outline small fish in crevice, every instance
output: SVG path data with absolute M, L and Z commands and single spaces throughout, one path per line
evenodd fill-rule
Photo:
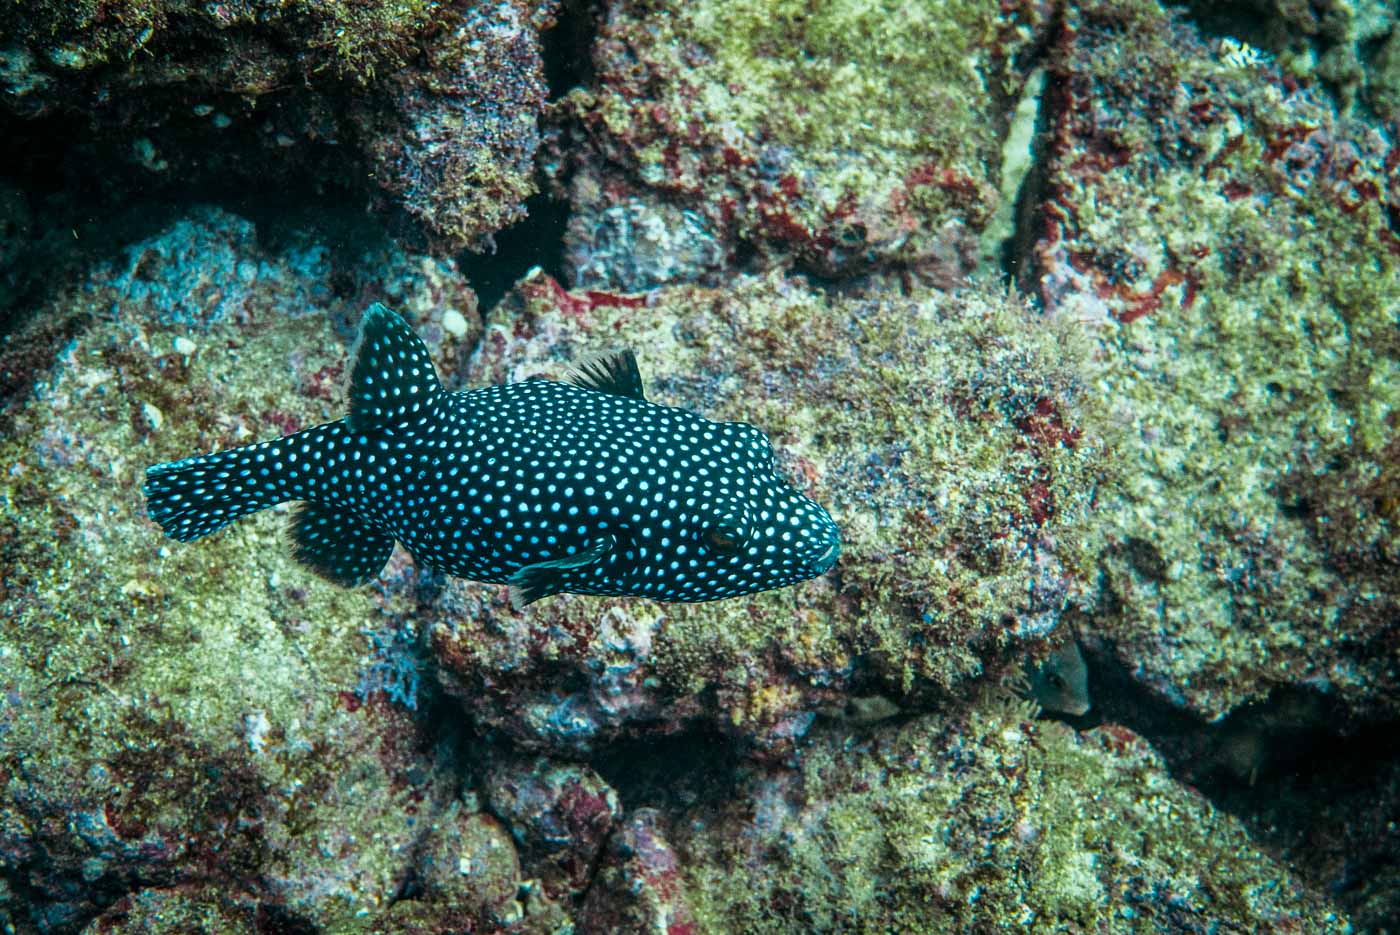
M 1046 710 L 1078 717 L 1088 712 L 1091 706 L 1088 689 L 1087 668 L 1077 642 L 1070 638 L 1041 662 L 1027 667 L 1028 694 L 1038 704 Z
M 884 721 L 899 715 L 902 711 L 898 704 L 886 696 L 877 694 L 862 696 L 850 696 L 843 703 L 826 705 L 818 708 L 817 712 L 826 717 L 855 725 L 867 725 Z
M 303 501 L 292 522 L 295 559 L 335 583 L 362 584 L 382 571 L 397 540 L 422 564 L 470 580 L 508 584 L 515 607 L 559 592 L 643 596 L 662 601 L 706 601 L 782 587 L 820 575 L 835 565 L 840 550 L 838 529 L 825 509 L 793 488 L 776 472 L 772 447 L 763 432 L 743 422 L 716 423 L 683 409 L 647 402 L 635 358 L 629 350 L 587 362 L 566 382 L 538 379 L 454 393 L 444 391 L 424 344 L 395 312 L 377 303 L 363 317 L 349 385 L 350 413 L 346 418 L 258 444 L 154 466 L 146 471 L 148 514 L 169 536 L 184 542 L 215 532 L 241 516 L 290 500 Z

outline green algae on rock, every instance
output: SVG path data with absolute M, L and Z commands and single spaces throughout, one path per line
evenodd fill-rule
M 756 772 L 724 803 L 666 828 L 680 867 L 681 886 L 700 933 L 777 933 L 798 930 L 868 932 L 1101 931 L 1145 932 L 1210 930 L 1351 932 L 1344 916 L 1253 846 L 1239 823 L 1172 779 L 1151 747 L 1125 728 L 1108 725 L 1080 735 L 1057 723 L 1022 720 L 1015 708 L 988 698 L 953 716 L 930 716 L 861 734 L 836 731 L 813 739 L 798 769 Z
M 842 699 L 856 679 L 898 696 L 945 697 L 964 691 L 972 680 L 1019 667 L 1018 656 L 1054 629 L 1064 606 L 1084 595 L 1096 552 L 1087 516 L 1099 475 L 1110 468 L 1072 327 L 1045 323 L 1000 290 L 970 290 L 950 296 L 839 298 L 813 292 L 798 278 L 738 279 L 726 289 L 672 288 L 641 297 L 567 293 L 541 273 L 495 310 L 468 372 L 468 383 L 489 383 L 563 372 L 569 361 L 592 350 L 625 345 L 643 349 L 642 366 L 653 398 L 723 419 L 745 419 L 769 432 L 782 467 L 800 488 L 829 504 L 843 532 L 842 562 L 826 578 L 779 593 L 693 606 L 564 597 L 515 618 L 504 613 L 498 590 L 449 583 L 430 632 L 446 686 L 479 718 L 532 745 L 579 753 L 616 736 L 676 731 L 697 718 L 773 753 L 789 750 L 819 705 Z
M 222 39 L 244 48 L 244 55 L 214 55 L 209 61 L 220 69 L 205 74 L 228 88 L 250 90 L 274 85 L 283 75 L 261 71 L 275 61 L 277 42 L 304 49 L 308 57 L 300 66 L 310 75 L 326 70 L 367 83 L 378 69 L 390 71 L 407 63 L 417 38 L 434 23 L 437 5 L 426 0 L 295 0 L 291 2 L 210 4 L 188 0 L 79 0 L 75 2 L 24 1 L 8 4 L 0 23 L 12 49 L 24 49 L 34 78 L 21 83 L 15 75 L 0 90 L 11 96 L 51 89 L 66 74 L 191 51 L 194 46 L 217 47 Z M 184 77 L 195 77 L 193 68 Z
M 478 4 L 461 14 L 459 19 L 422 41 L 416 67 L 383 79 L 379 106 L 357 108 L 356 120 L 379 185 L 399 198 L 407 211 L 424 222 L 436 239 L 448 247 L 484 249 L 491 235 L 525 216 L 524 199 L 535 193 L 534 158 L 540 142 L 537 120 L 547 96 L 538 30 L 553 4 L 520 3 Z
M 1000 150 L 1009 104 L 1021 80 L 1018 59 L 1043 31 L 1043 12 L 1034 3 L 997 5 L 976 0 L 923 0 L 913 3 L 849 1 L 814 5 L 798 0 L 614 5 L 603 19 L 594 53 L 596 79 L 591 89 L 574 91 L 565 108 L 579 118 L 598 157 L 574 189 L 575 211 L 590 212 L 620 201 L 628 188 L 699 211 L 731 252 L 742 241 L 779 257 L 790 256 L 822 274 L 849 273 L 876 264 L 901 264 L 940 282 L 957 282 L 977 264 L 977 237 L 996 207 Z M 595 170 L 602 160 L 624 172 Z
M 1052 53 L 1055 130 L 1045 237 L 1038 246 L 1041 292 L 1050 315 L 1080 320 L 1099 337 L 1103 369 L 1096 389 L 1126 431 L 1121 485 L 1104 490 L 1100 512 L 1110 544 L 1104 556 L 1104 598 L 1091 631 L 1139 680 L 1170 701 L 1211 719 L 1282 684 L 1302 684 L 1333 693 L 1354 711 L 1395 715 L 1400 706 L 1394 645 L 1400 613 L 1400 476 L 1396 437 L 1400 408 L 1400 233 L 1393 228 L 1400 199 L 1400 147 L 1378 128 L 1336 116 L 1327 104 L 1305 91 L 1292 91 L 1266 63 L 1243 68 L 1222 61 L 1190 28 L 1148 1 L 1081 4 L 1069 19 Z
M 1187 5 L 1202 27 L 1233 42 L 1242 60 L 1272 57 L 1283 73 L 1298 82 L 1320 88 L 1325 85 L 1345 112 L 1360 103 L 1384 119 L 1395 119 L 1400 113 L 1394 106 L 1393 96 L 1400 85 L 1386 68 L 1384 44 L 1395 40 L 1400 14 L 1392 0 L 1319 0 L 1307 3 L 1284 0 L 1228 0 L 1208 3 L 1196 1 Z
M 102 191 L 163 186 L 235 189 L 241 181 L 256 191 L 292 186 L 342 189 L 368 201 L 375 186 L 391 195 L 444 251 L 489 246 L 489 235 L 524 215 L 523 200 L 535 192 L 533 159 L 539 142 L 537 123 L 546 96 L 539 33 L 552 23 L 553 2 L 449 5 L 421 0 L 201 3 L 178 0 L 59 3 L 25 0 L 0 7 L 0 108 L 22 119 L 78 117 L 88 128 L 75 152 L 92 152 L 81 171 L 101 165 L 91 184 Z

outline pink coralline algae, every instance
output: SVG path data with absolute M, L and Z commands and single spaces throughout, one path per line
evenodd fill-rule
M 635 252 L 598 243 L 615 205 L 657 224 L 673 223 L 662 235 L 680 248 L 681 269 L 646 262 L 652 283 L 702 276 L 720 253 L 729 263 L 750 246 L 773 261 L 789 260 L 827 276 L 897 265 L 943 285 L 959 282 L 978 264 L 978 239 L 1000 200 L 995 176 L 1002 96 L 1023 81 L 1017 61 L 1044 30 L 1045 11 L 1033 4 L 938 5 L 912 13 L 896 4 L 828 4 L 817 8 L 744 2 L 710 11 L 698 6 L 651 12 L 609 3 L 594 46 L 595 86 L 574 92 L 561 107 L 570 131 L 584 135 L 584 151 L 560 162 L 578 168 L 570 183 L 577 220 L 573 242 L 580 285 L 601 274 L 609 284 L 638 283 Z M 918 27 L 896 26 L 909 14 L 918 17 Z
M 507 823 L 521 849 L 527 872 L 540 879 L 547 895 L 567 900 L 582 895 L 591 882 L 600 850 L 613 833 L 622 813 L 615 792 L 589 767 L 578 764 L 553 763 L 543 758 L 504 760 L 493 765 L 486 773 L 487 800 L 491 810 Z
M 663 835 L 661 816 L 652 809 L 639 809 L 627 817 L 610 841 L 591 889 L 580 910 L 579 921 L 586 931 L 628 933 L 664 932 L 668 935 L 699 935 L 701 930 L 687 902 L 683 866 Z

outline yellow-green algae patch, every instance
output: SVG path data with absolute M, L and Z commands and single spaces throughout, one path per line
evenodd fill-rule
M 170 335 L 119 322 L 99 324 L 68 348 L 61 363 L 35 389 L 36 401 L 15 417 L 2 447 L 9 468 L 6 534 L 17 547 L 9 552 L 13 634 L 24 636 L 23 650 L 37 677 L 63 685 L 87 679 L 131 705 L 158 704 L 202 734 L 197 741 L 222 745 L 242 734 L 241 715 L 257 705 L 279 729 L 326 714 L 336 704 L 333 697 L 305 697 L 315 681 L 344 682 L 355 656 L 345 653 L 356 624 L 370 612 L 364 593 L 322 586 L 293 571 L 277 530 L 262 523 L 240 524 L 196 547 L 175 546 L 145 521 L 140 485 L 147 464 L 236 443 L 239 435 L 277 434 L 278 428 L 254 417 L 228 415 L 228 431 L 219 424 L 223 415 L 277 411 L 318 420 L 326 415 L 324 403 L 299 397 L 294 381 L 272 386 L 260 375 L 285 370 L 288 345 L 308 348 L 301 367 L 340 366 L 344 350 L 337 345 L 327 354 L 324 319 L 299 319 L 260 329 L 216 326 L 196 337 L 206 347 L 187 360 L 174 351 Z M 302 587 L 295 600 L 286 593 L 293 580 Z M 155 369 L 164 355 L 165 373 Z
M 41 813 L 86 811 L 100 829 L 85 874 L 127 873 L 142 845 L 156 849 L 158 866 L 201 860 L 239 875 L 255 866 L 272 878 L 336 877 L 346 917 L 389 896 L 405 854 L 382 853 L 370 841 L 405 839 L 405 818 L 376 798 L 345 795 L 344 758 L 374 743 L 366 713 L 351 713 L 338 693 L 356 687 L 363 641 L 358 629 L 374 615 L 368 594 L 323 584 L 294 567 L 275 521 L 246 522 L 196 545 L 174 545 L 145 520 L 140 485 L 145 465 L 235 442 L 239 433 L 220 427 L 221 414 L 279 411 L 297 419 L 321 420 L 324 405 L 300 393 L 295 379 L 267 380 L 266 374 L 287 373 L 287 348 L 301 348 L 302 367 L 338 366 L 344 354 L 319 317 L 253 327 L 215 326 L 195 336 L 200 349 L 187 361 L 168 351 L 163 372 L 155 367 L 170 336 L 119 321 L 97 321 L 79 337 L 8 425 L 0 456 L 8 466 L 0 524 L 4 548 L 3 688 L 12 697 L 1 764 L 7 802 L 48 803 L 22 818 L 36 841 L 46 841 Z M 349 824 L 365 846 L 352 874 L 330 867 Z M 271 848 L 258 827 L 270 808 L 297 831 Z M 366 780 L 382 795 L 389 777 L 372 754 Z M 252 434 L 277 434 L 277 427 L 253 418 Z M 83 848 L 75 840 L 45 845 Z
M 1153 2 L 1084 5 L 1071 23 L 1077 30 L 1060 67 L 1065 116 L 1052 176 L 1052 239 L 1041 244 L 1044 291 L 1052 313 L 1085 321 L 1102 343 L 1103 370 L 1095 388 L 1125 432 L 1122 484 L 1105 492 L 1100 512 L 1109 539 L 1098 627 L 1128 667 L 1162 696 L 1213 718 L 1282 684 L 1306 684 L 1334 693 L 1355 710 L 1396 711 L 1396 622 L 1400 615 L 1400 328 L 1400 232 L 1395 229 L 1397 143 L 1391 133 L 1337 116 L 1323 99 L 1287 88 L 1262 64 L 1245 68 L 1218 59 Z M 1081 119 L 1080 103 L 1091 100 L 1100 119 Z
M 650 19 L 659 47 L 669 46 L 679 62 L 688 44 L 698 45 L 686 74 L 697 89 L 701 112 L 774 145 L 795 147 L 838 189 L 878 190 L 867 183 L 880 178 L 887 186 L 921 158 L 940 157 L 981 174 L 993 145 L 992 129 L 983 119 L 984 54 L 994 35 L 997 8 L 980 0 L 925 0 L 921 2 L 844 0 L 816 5 L 797 0 L 741 0 L 719 4 L 683 4 L 654 12 Z M 978 128 L 971 136 L 959 135 L 970 125 Z M 774 107 L 777 101 L 790 101 L 792 106 Z
M 594 88 L 574 93 L 569 106 L 592 131 L 602 152 L 645 186 L 693 197 L 725 234 L 793 255 L 825 271 L 858 268 L 873 261 L 907 262 L 956 278 L 975 261 L 975 237 L 996 209 L 1001 140 L 1006 131 L 1008 102 L 1021 80 L 1012 62 L 1043 25 L 1031 9 L 972 0 L 939 0 L 809 3 L 792 0 L 743 0 L 618 7 L 603 21 L 594 57 L 598 73 Z
M 832 731 L 814 739 L 798 769 L 756 773 L 729 796 L 728 803 L 673 825 L 670 839 L 678 854 L 687 893 L 701 933 L 775 933 L 799 930 L 858 932 L 1104 931 L 1145 932 L 1229 929 L 1345 933 L 1351 930 L 1344 916 L 1252 845 L 1241 824 L 1171 778 L 1150 746 L 1122 727 L 1105 726 L 1082 736 L 1055 722 L 1029 721 L 1011 704 L 988 698 L 956 715 L 921 717 L 902 725 L 860 732 Z
M 215 58 L 218 67 L 243 80 L 230 86 L 239 90 L 269 89 L 278 76 L 258 70 L 273 59 L 267 56 L 266 39 L 255 35 L 259 29 L 297 39 L 309 51 L 311 71 L 323 69 L 365 81 L 377 71 L 401 67 L 411 55 L 414 40 L 433 24 L 437 5 L 429 0 L 328 0 L 294 0 L 277 4 L 207 3 L 179 0 L 81 0 L 77 2 L 19 1 L 0 17 L 10 37 L 24 42 L 44 65 L 72 72 L 163 54 L 173 35 L 188 43 L 191 30 L 207 39 L 222 33 L 246 44 L 242 55 Z
M 713 419 L 748 421 L 770 434 L 785 474 L 832 511 L 845 540 L 839 567 L 821 579 L 749 597 L 703 604 L 658 605 L 632 600 L 562 597 L 530 607 L 522 621 L 501 619 L 488 601 L 443 621 L 434 635 L 453 680 L 496 688 L 563 668 L 587 680 L 626 664 L 635 690 L 668 696 L 674 716 L 690 716 L 698 703 L 725 728 L 751 738 L 850 686 L 852 678 L 873 679 L 895 695 L 947 695 L 989 668 L 997 672 L 1055 628 L 1061 609 L 1081 597 L 1096 555 L 1087 513 L 1101 474 L 1110 468 L 1074 329 L 1039 320 L 1015 299 L 996 289 L 902 297 L 846 298 L 814 292 L 801 280 L 774 276 L 737 280 L 727 289 L 673 288 L 652 293 L 645 305 L 576 298 L 540 275 L 522 285 L 519 300 L 495 311 L 469 371 L 471 383 L 521 379 L 540 372 L 562 377 L 570 361 L 613 346 L 635 347 L 650 400 L 696 410 Z M 569 681 L 549 678 L 544 687 L 560 691 Z

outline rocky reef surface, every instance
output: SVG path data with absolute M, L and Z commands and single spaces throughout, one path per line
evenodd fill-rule
M 0 9 L 0 124 L 14 158 L 0 169 L 0 919 L 8 932 L 384 932 L 1227 931 L 1386 932 L 1400 910 L 1400 769 L 1393 743 L 1400 703 L 1400 162 L 1396 15 L 1385 3 L 1162 6 L 1149 0 L 647 3 L 22 3 Z M 293 562 L 281 506 L 192 545 L 165 540 L 143 512 L 144 467 L 341 418 L 345 372 L 359 314 L 374 300 L 396 307 L 422 336 L 450 389 L 564 374 L 581 356 L 634 347 L 651 400 L 762 427 L 787 478 L 830 510 L 844 536 L 840 565 L 816 581 L 694 606 L 565 594 L 513 611 L 504 588 L 447 578 L 398 551 L 372 585 L 343 590 Z
M 1147 5 L 1083 5 L 1066 24 L 1054 87 L 1065 103 L 1048 144 L 1046 231 L 1036 247 L 1045 314 L 1086 321 L 1100 337 L 1105 365 L 1099 384 L 1124 434 L 1125 473 L 1105 505 L 1110 529 L 1101 609 L 1091 629 L 1154 690 L 1207 718 L 1215 718 L 1279 685 L 1310 684 L 1354 709 L 1396 716 L 1399 575 L 1400 441 L 1395 430 L 1400 397 L 1399 234 L 1400 148 L 1383 127 L 1337 114 L 1325 99 L 1294 86 L 1268 62 L 1218 61 L 1190 30 Z M 1132 96 L 1150 88 L 1161 98 L 1151 109 Z

